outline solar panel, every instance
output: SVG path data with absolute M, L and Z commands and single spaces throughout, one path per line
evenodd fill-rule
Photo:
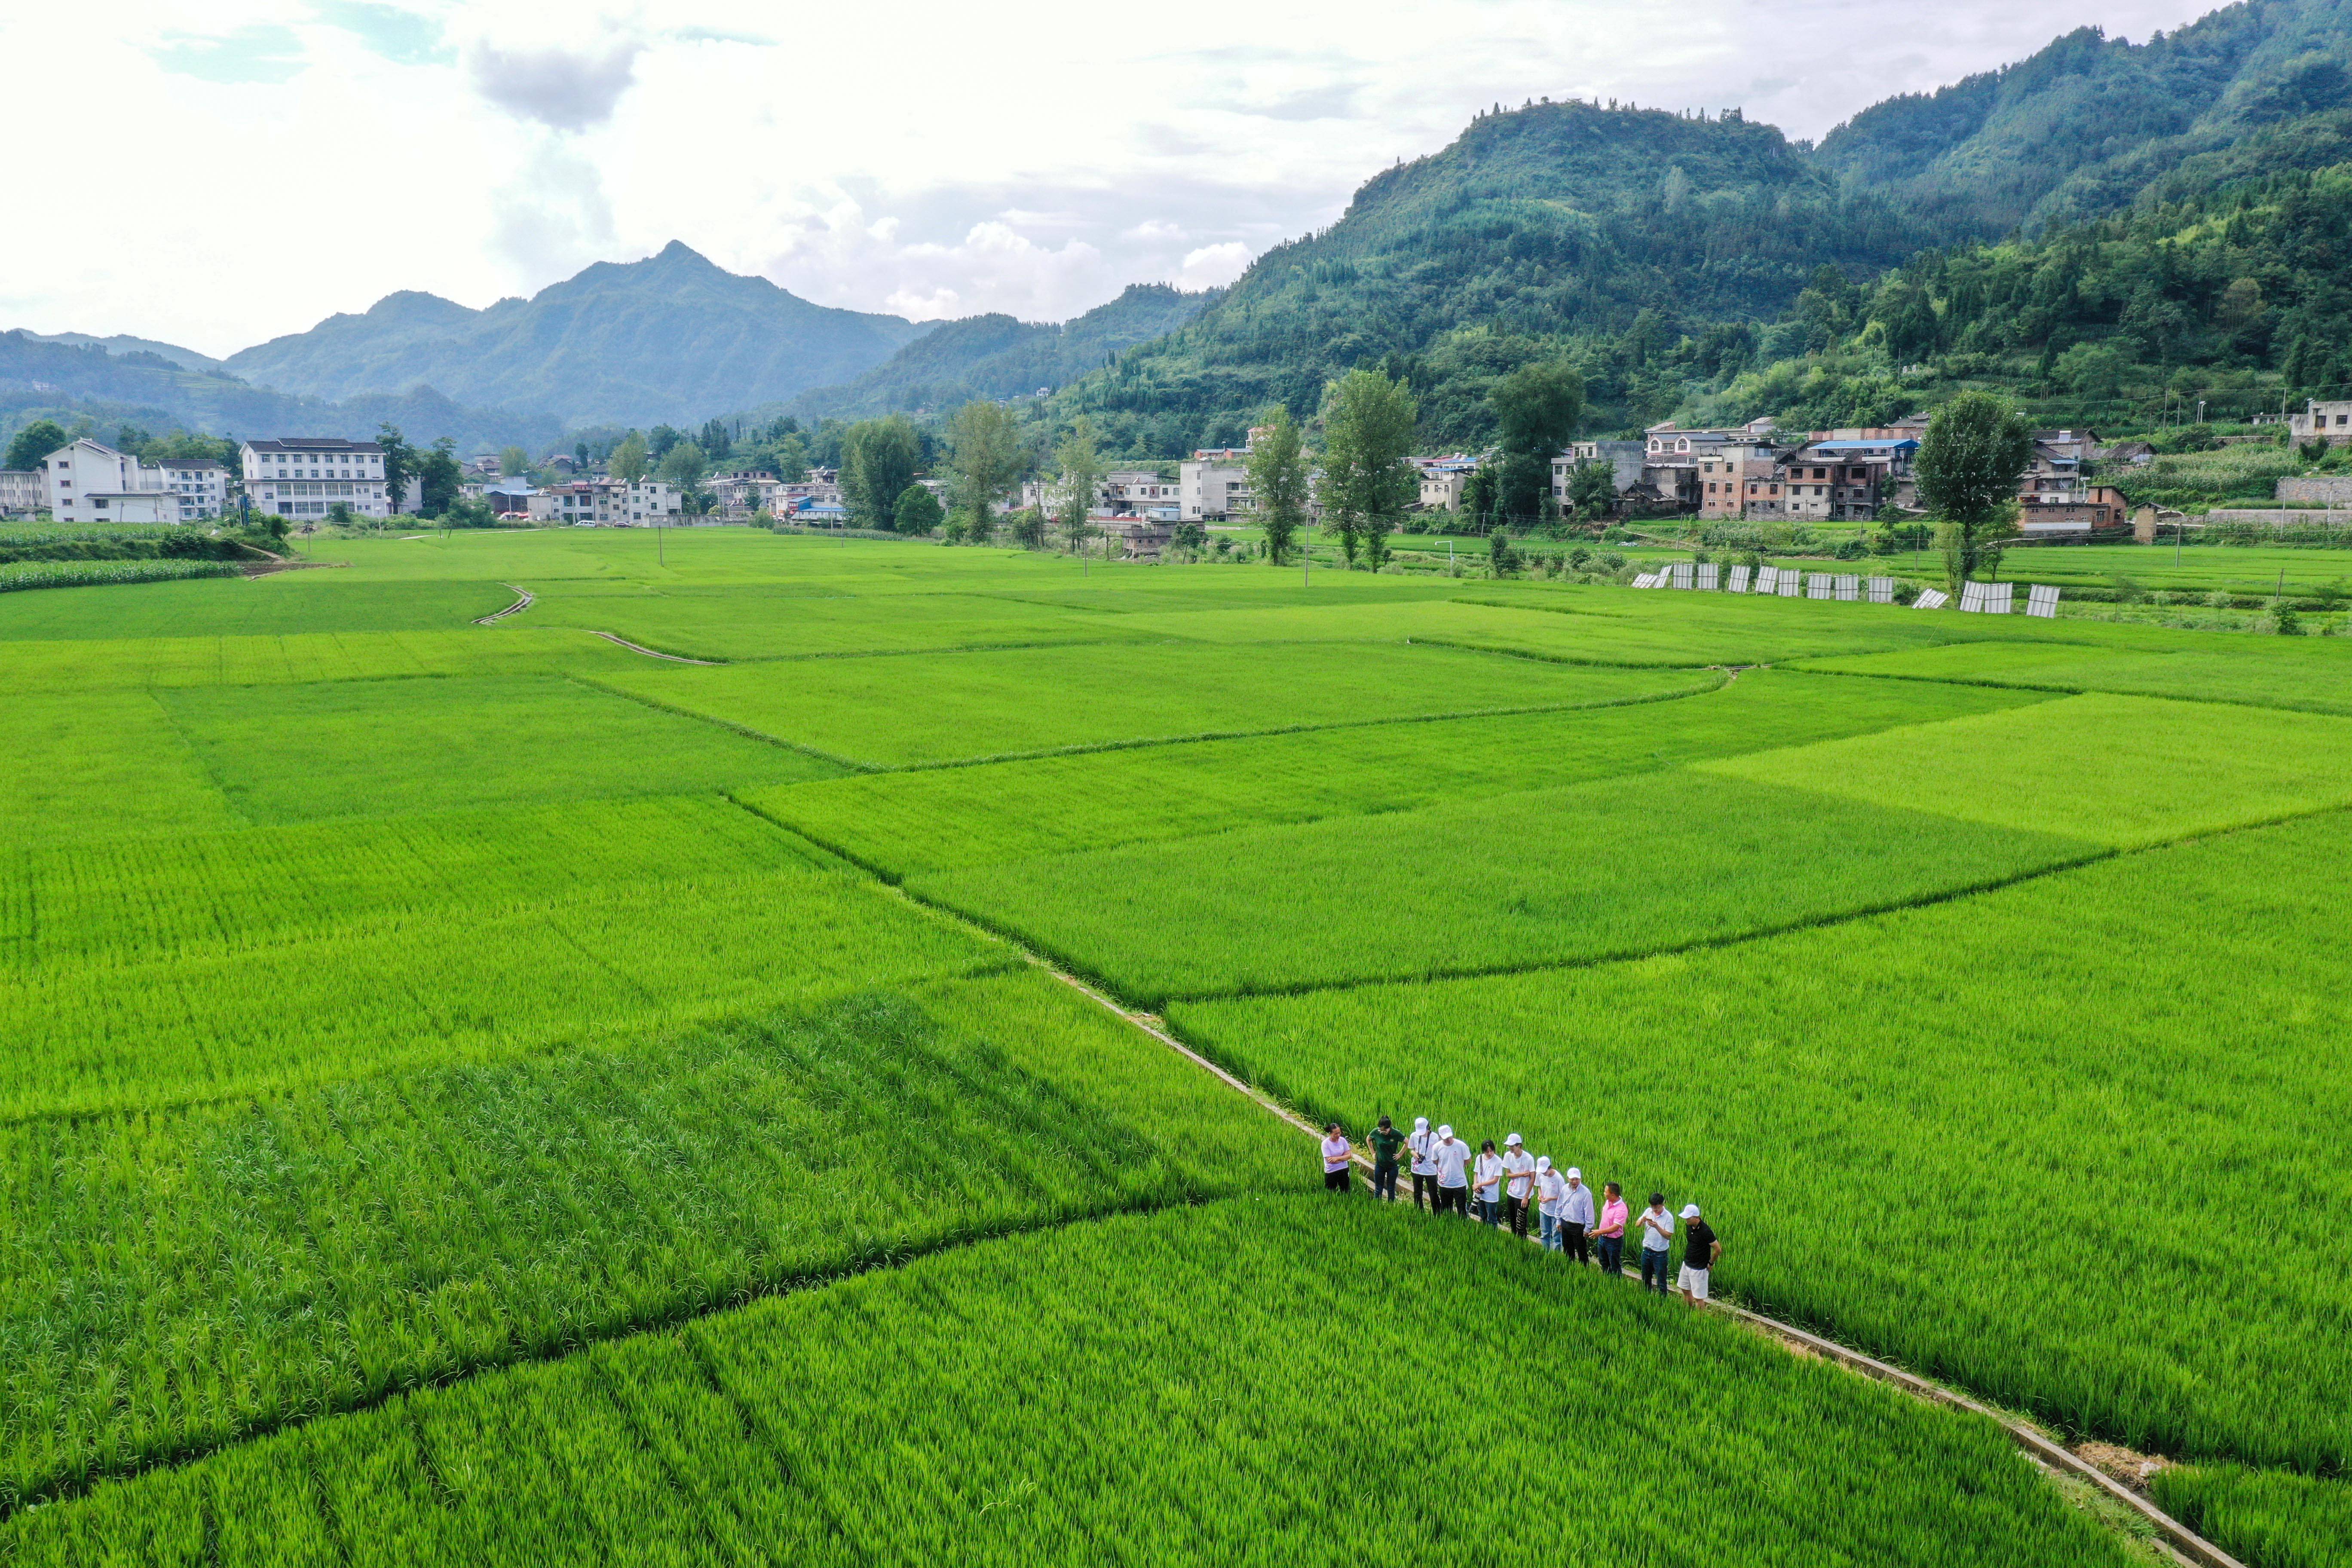
M 1835 579 L 1834 588 L 1836 599 L 1841 602 L 1858 602 L 1860 598 L 1861 580 L 1858 575 L 1840 574 Z
M 1693 587 L 1694 574 L 1694 563 L 1683 562 L 1672 563 L 1668 569 L 1671 574 L 1670 586 L 1679 590 L 1689 590 Z
M 1831 600 L 1833 596 L 1835 587 L 1832 574 L 1816 573 L 1809 575 L 1806 584 L 1806 597 L 1814 600 Z
M 1958 608 L 1963 613 L 1983 613 L 1985 599 L 1985 585 L 1970 580 L 1964 582 Z
M 1948 595 L 1939 590 L 1929 588 L 1921 590 L 1912 607 L 1919 609 L 1939 609 L 1948 603 Z
M 1743 563 L 1731 568 L 1727 591 L 1736 594 L 1743 594 L 1748 591 L 1751 579 L 1751 569 Z
M 1801 574 L 1792 569 L 1781 569 L 1778 591 L 1779 596 L 1794 597 L 1799 595 L 1801 589 Z
M 2061 590 L 2056 585 L 2034 584 L 2029 587 L 2028 601 L 2025 611 L 2028 616 L 2044 618 L 2054 618 Z
M 1986 584 L 1985 613 L 2005 615 L 2012 613 L 2012 584 L 2005 583 Z
M 1888 577 L 1870 577 L 1864 584 L 1868 602 L 1885 605 L 1894 603 L 1895 580 Z
M 1700 591 L 1714 592 L 1719 589 L 1720 567 L 1714 563 L 1697 564 L 1696 574 L 1696 588 Z
M 1658 579 L 1655 574 L 1641 574 L 1634 578 L 1632 586 L 1640 589 L 1649 589 L 1656 586 Z
M 1760 595 L 1774 595 L 1778 594 L 1779 568 L 1764 565 L 1757 574 L 1755 591 Z

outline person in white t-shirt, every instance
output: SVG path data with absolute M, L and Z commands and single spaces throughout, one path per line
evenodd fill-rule
M 1526 1152 L 1521 1136 L 1515 1132 L 1507 1137 L 1503 1163 L 1507 1177 L 1502 1215 L 1515 1236 L 1524 1239 L 1528 1235 L 1530 1202 L 1537 1166 L 1536 1159 Z
M 1472 1200 L 1475 1217 L 1490 1226 L 1497 1225 L 1501 1216 L 1504 1165 L 1493 1140 L 1483 1141 L 1473 1168 Z
M 1334 1121 L 1328 1127 L 1321 1147 L 1326 1190 L 1346 1193 L 1350 1190 L 1349 1174 L 1351 1145 L 1344 1134 L 1340 1123 Z
M 1664 1193 L 1654 1192 L 1650 1196 L 1649 1205 L 1636 1219 L 1642 1234 L 1643 1289 L 1654 1289 L 1662 1297 L 1670 1294 L 1669 1259 L 1675 1224 L 1675 1215 L 1666 1208 Z
M 1559 1243 L 1558 1218 L 1560 1204 L 1567 1191 L 1566 1180 L 1553 1167 L 1549 1158 L 1544 1155 L 1537 1160 L 1537 1183 L 1540 1226 L 1539 1238 L 1542 1247 L 1549 1250 L 1557 1250 Z
M 1437 1167 L 1437 1214 L 1450 1212 L 1466 1218 L 1465 1198 L 1467 1191 L 1465 1170 L 1471 1157 L 1467 1143 L 1454 1138 L 1450 1125 L 1441 1125 L 1433 1158 Z
M 1439 1168 L 1435 1156 L 1438 1139 L 1431 1131 L 1426 1117 L 1414 1119 L 1413 1130 L 1406 1141 L 1411 1158 L 1413 1199 L 1417 1209 L 1427 1207 L 1434 1213 L 1437 1209 L 1437 1178 Z

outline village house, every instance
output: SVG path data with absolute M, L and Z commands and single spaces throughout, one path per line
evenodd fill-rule
M 290 518 L 323 518 L 337 502 L 346 505 L 352 513 L 365 517 L 388 517 L 398 510 L 387 489 L 380 444 L 328 437 L 287 437 L 245 442 L 242 452 L 244 488 L 257 510 Z
M 182 521 L 177 495 L 171 490 L 165 470 L 86 437 L 47 454 L 41 466 L 47 503 L 54 520 L 63 522 L 176 523 Z

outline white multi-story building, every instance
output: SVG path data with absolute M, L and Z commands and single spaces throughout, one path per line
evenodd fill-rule
M 531 520 L 566 524 L 590 523 L 612 526 L 649 526 L 682 513 L 682 495 L 676 486 L 649 479 L 631 486 L 610 480 L 567 483 L 534 491 L 527 498 Z
M 45 474 L 41 468 L 27 469 L 0 469 L 0 518 L 26 519 L 45 509 L 48 505 Z
M 178 500 L 181 522 L 220 517 L 226 510 L 228 494 L 228 471 L 224 464 L 211 458 L 163 458 L 158 465 L 163 472 L 166 489 Z
M 1248 447 L 1197 449 L 1192 458 L 1181 464 L 1180 489 L 1181 518 L 1185 521 L 1220 521 L 1254 511 L 1247 469 Z
M 51 516 L 59 522 L 106 522 L 178 523 L 181 520 L 177 497 L 168 489 L 165 470 L 86 437 L 53 452 L 44 458 L 41 470 Z
M 378 444 L 326 437 L 289 437 L 246 442 L 243 450 L 244 487 L 257 510 L 290 518 L 322 518 L 338 500 L 360 516 L 384 517 L 394 514 L 396 504 L 386 489 L 383 448 Z

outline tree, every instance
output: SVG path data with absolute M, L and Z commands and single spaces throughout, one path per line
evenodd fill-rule
M 499 460 L 501 474 L 507 476 L 519 476 L 526 473 L 529 468 L 529 459 L 524 448 L 519 446 L 509 446 L 500 450 Z
M 986 542 L 994 527 L 991 509 L 1013 483 L 1024 464 L 1015 416 L 1005 404 L 986 400 L 972 400 L 962 405 L 950 418 L 948 432 L 956 504 L 969 515 L 965 535 L 975 542 Z
M 1072 551 L 1080 550 L 1095 531 L 1089 518 L 1106 468 L 1087 416 L 1080 416 L 1055 451 L 1057 472 L 1054 498 L 1063 535 Z
M 685 434 L 665 424 L 657 424 L 649 433 L 647 447 L 650 458 L 658 463 L 669 451 L 686 438 Z
M 455 438 L 444 436 L 416 460 L 420 496 L 419 512 L 427 517 L 440 516 L 459 500 L 463 471 L 454 455 Z
M 795 430 L 782 436 L 773 449 L 774 468 L 778 479 L 785 484 L 803 483 L 808 478 L 810 466 L 808 450 L 800 434 Z
M 1320 510 L 1338 535 L 1351 567 L 1360 547 L 1376 572 L 1387 556 L 1387 537 L 1418 494 L 1418 478 L 1409 460 L 1418 411 L 1416 403 L 1403 384 L 1378 370 L 1358 369 L 1327 384 L 1323 406 L 1326 440 Z
M 1492 531 L 1499 521 L 1498 488 L 1494 464 L 1486 463 L 1475 469 L 1465 481 L 1461 504 L 1463 515 L 1470 521 L 1470 531 L 1483 533 Z
M 2032 435 L 2021 416 L 2003 401 L 1987 393 L 1966 393 L 1948 401 L 1932 416 L 1914 465 L 1917 491 L 1923 510 L 1940 521 L 1939 542 L 1945 556 L 1948 586 L 1956 592 L 1962 583 L 1998 567 L 2001 542 L 2017 532 L 2018 481 L 2032 458 Z
M 56 421 L 44 418 L 34 422 L 18 431 L 8 447 L 5 463 L 0 466 L 13 470 L 31 470 L 51 453 L 68 445 L 71 438 Z
M 708 455 L 697 442 L 685 442 L 671 447 L 660 463 L 659 473 L 663 480 L 684 491 L 697 489 L 709 476 L 710 466 Z
M 634 486 L 642 481 L 650 470 L 650 456 L 647 444 L 634 429 L 610 455 L 607 465 L 610 478 L 625 486 Z
M 1276 567 L 1286 563 L 1296 536 L 1306 522 L 1310 491 L 1309 468 L 1299 429 L 1286 407 L 1275 407 L 1264 416 L 1257 437 L 1251 442 L 1247 463 L 1248 480 L 1257 520 L 1266 537 L 1268 560 Z
M 1578 518 L 1587 520 L 1601 517 L 1613 509 L 1617 497 L 1614 468 L 1611 463 L 1598 460 L 1578 462 L 1570 471 L 1568 490 L 1569 499 Z
M 897 499 L 894 509 L 893 524 L 898 532 L 915 535 L 928 535 L 939 527 L 946 515 L 944 510 L 929 489 L 919 483 L 908 485 Z
M 901 414 L 883 419 L 865 421 L 851 426 L 842 437 L 841 487 L 854 525 L 886 531 L 893 527 L 897 500 L 912 481 L 919 465 L 920 445 L 911 423 Z
M 1010 520 L 1012 536 L 1016 545 L 1026 550 L 1041 549 L 1045 545 L 1048 522 L 1042 508 L 1032 507 L 1022 510 Z
M 725 460 L 732 449 L 732 440 L 728 427 L 722 421 L 715 417 L 706 422 L 697 439 L 697 443 L 704 451 L 708 459 L 713 462 Z
M 385 487 L 388 502 L 387 510 L 395 513 L 400 510 L 407 481 L 417 474 L 420 458 L 416 448 L 407 442 L 398 427 L 387 422 L 379 425 L 378 444 L 383 447 Z
M 1550 491 L 1551 463 L 1573 437 L 1583 415 L 1584 385 L 1580 373 L 1563 360 L 1525 364 L 1496 383 L 1486 399 L 1496 421 L 1500 458 L 1496 478 L 1497 508 L 1503 520 L 1524 524 L 1540 516 Z

